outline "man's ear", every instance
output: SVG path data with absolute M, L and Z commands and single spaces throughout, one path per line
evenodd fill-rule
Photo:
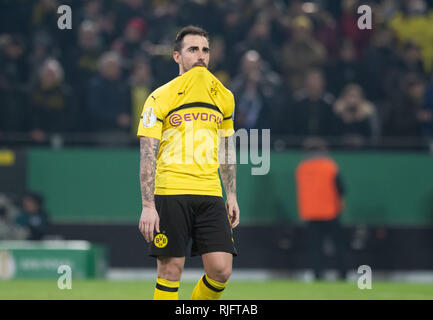
M 175 61 L 175 62 L 179 64 L 180 62 L 180 52 L 178 51 L 173 51 L 173 58 Z

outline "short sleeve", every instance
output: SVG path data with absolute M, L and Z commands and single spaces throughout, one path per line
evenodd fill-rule
M 151 137 L 156 139 L 161 140 L 162 131 L 163 113 L 161 107 L 159 103 L 158 98 L 155 99 L 151 93 L 147 99 L 143 107 L 138 127 L 137 137 Z
M 220 136 L 223 137 L 228 137 L 234 134 L 234 124 L 233 120 L 234 116 L 234 110 L 235 104 L 233 95 L 231 93 L 229 102 L 226 108 L 224 108 L 224 112 L 222 122 L 220 128 Z

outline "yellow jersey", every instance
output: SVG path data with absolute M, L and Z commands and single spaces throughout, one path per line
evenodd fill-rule
M 137 137 L 151 137 L 161 140 L 156 163 L 155 194 L 164 195 L 188 194 L 222 196 L 221 184 L 218 173 L 219 164 L 218 157 L 219 138 L 231 136 L 234 132 L 233 124 L 234 100 L 233 94 L 205 67 L 196 66 L 152 92 L 145 102 L 138 127 Z

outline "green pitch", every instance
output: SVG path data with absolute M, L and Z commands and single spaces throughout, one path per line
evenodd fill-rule
M 359 290 L 356 283 L 338 282 L 317 282 L 307 283 L 284 280 L 278 281 L 267 281 L 250 282 L 242 281 L 231 281 L 221 298 L 225 300 L 240 299 L 255 300 L 330 299 L 349 299 L 353 300 L 368 299 L 433 299 L 433 284 L 417 284 L 378 282 L 373 282 L 371 290 Z M 117 281 L 95 280 L 73 280 L 71 290 L 60 290 L 57 286 L 57 280 L 15 280 L 13 281 L 0 281 L 0 300 L 9 299 L 92 299 L 100 300 L 113 299 L 152 299 L 155 282 L 151 281 Z M 179 298 L 188 300 L 196 282 L 182 281 L 179 291 Z

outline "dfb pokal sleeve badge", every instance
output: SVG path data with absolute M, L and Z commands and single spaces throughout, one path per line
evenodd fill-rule
M 156 116 L 153 110 L 153 107 L 147 107 L 144 112 L 142 122 L 144 127 L 149 128 L 155 125 L 155 124 L 157 120 Z

